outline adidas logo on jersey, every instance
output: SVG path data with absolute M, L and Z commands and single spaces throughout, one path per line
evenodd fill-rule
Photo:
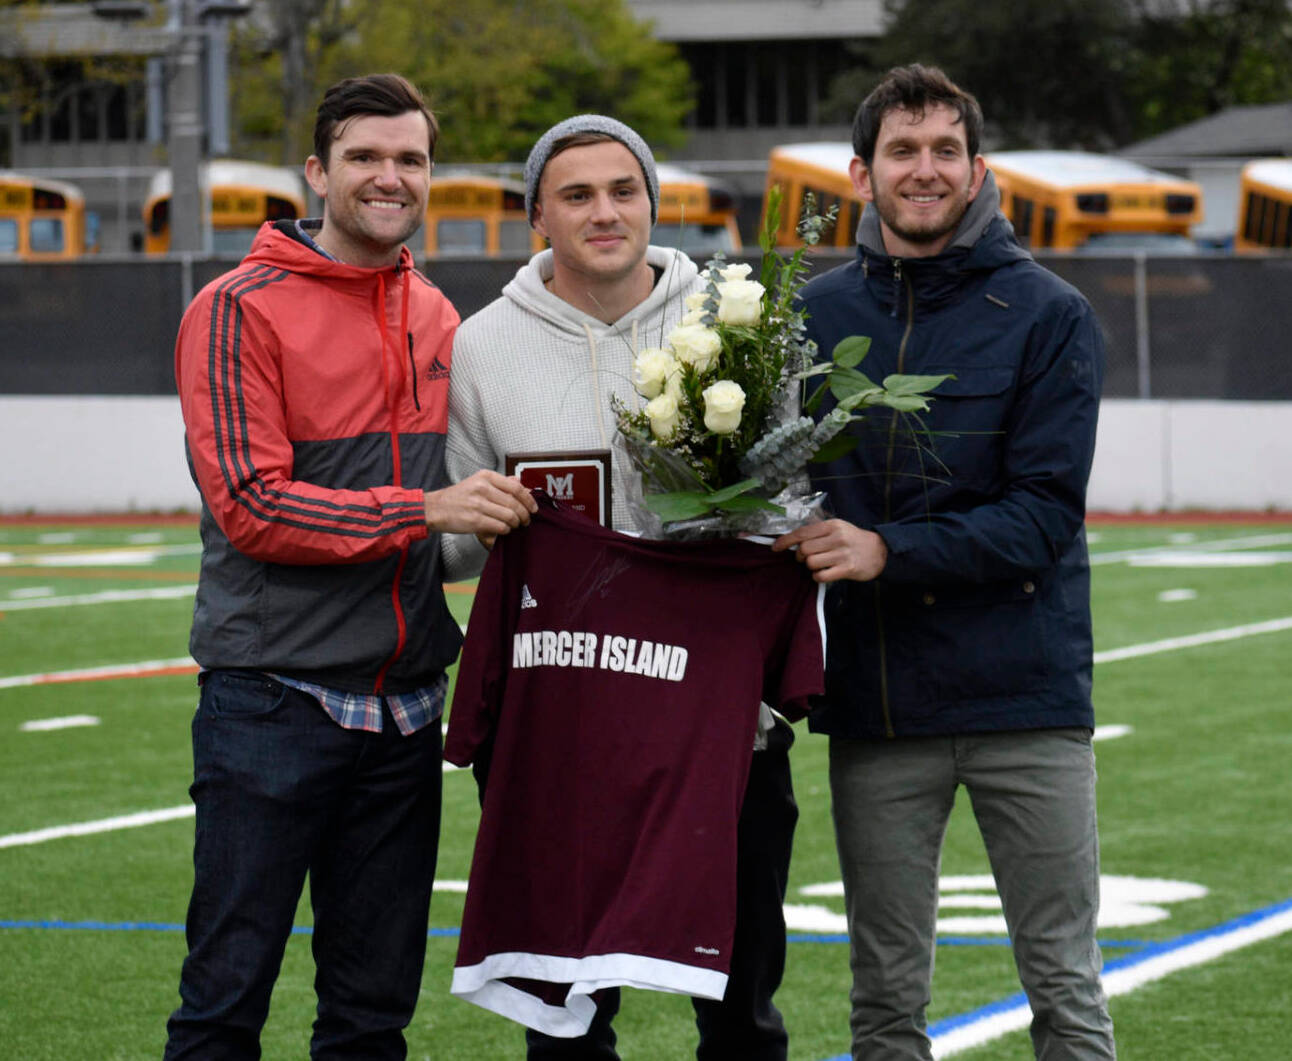
M 520 605 L 521 609 L 536 608 L 539 604 L 529 591 L 527 584 L 522 586 L 521 600 Z
M 450 369 L 442 364 L 437 354 L 433 359 L 432 363 L 426 375 L 428 379 L 433 381 L 448 378 L 450 374 Z

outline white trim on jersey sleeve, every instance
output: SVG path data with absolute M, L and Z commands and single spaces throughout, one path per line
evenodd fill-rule
M 454 968 L 450 994 L 546 1034 L 566 1039 L 586 1035 L 597 1008 L 590 994 L 605 987 L 625 986 L 687 995 L 719 1001 L 724 996 L 728 977 L 726 973 L 667 960 L 626 953 L 594 955 L 577 958 L 517 952 L 493 953 L 476 965 Z M 502 981 L 510 977 L 570 985 L 564 1006 L 556 1006 Z

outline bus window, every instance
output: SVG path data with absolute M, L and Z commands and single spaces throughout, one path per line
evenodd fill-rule
M 1043 209 L 1042 224 L 1041 245 L 1047 247 L 1054 245 L 1057 220 L 1057 211 L 1052 207 L 1048 206 Z
M 531 248 L 532 230 L 527 220 L 504 218 L 499 221 L 498 234 L 499 253 L 506 255 L 526 255 Z
M 294 169 L 238 160 L 211 160 L 202 169 L 199 179 L 207 197 L 212 253 L 242 256 L 249 250 L 257 232 L 266 221 L 293 220 L 305 217 L 306 204 L 301 176 Z M 143 210 L 145 233 L 145 251 L 150 254 L 166 253 L 170 248 L 170 223 L 172 180 L 169 170 L 162 170 L 154 177 Z
M 1032 200 L 1016 194 L 1013 198 L 1013 211 L 1011 219 L 1015 232 L 1016 237 L 1022 246 L 1027 247 L 1031 245 L 1032 239 L 1032 225 L 1034 205 Z
M 18 231 L 18 223 L 12 219 L 0 218 L 0 255 L 16 256 L 19 250 Z
M 33 253 L 48 254 L 58 254 L 64 250 L 65 244 L 63 222 L 56 218 L 33 218 L 29 226 L 29 236 L 30 248 Z
M 1243 166 L 1240 178 L 1239 211 L 1236 228 L 1235 250 L 1242 252 L 1274 249 L 1283 250 L 1292 248 L 1292 158 L 1271 158 L 1252 161 Z
M 486 225 L 484 220 L 459 219 L 441 219 L 436 224 L 436 238 L 438 252 L 448 254 L 482 254 L 487 253 Z

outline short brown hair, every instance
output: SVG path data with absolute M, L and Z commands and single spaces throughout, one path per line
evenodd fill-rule
M 438 123 L 417 88 L 399 74 L 387 73 L 345 79 L 334 84 L 327 89 L 317 111 L 313 137 L 314 152 L 326 170 L 329 162 L 331 144 L 340 133 L 339 127 L 352 117 L 373 115 L 394 117 L 415 110 L 423 115 L 427 123 L 429 156 L 433 160 L 439 133 Z
M 905 110 L 922 117 L 929 106 L 946 105 L 956 112 L 964 127 L 969 157 L 978 155 L 983 125 L 982 111 L 974 96 L 960 88 L 939 68 L 912 64 L 891 69 L 859 106 L 853 122 L 852 145 L 855 153 L 869 169 L 872 164 L 879 133 L 884 117 L 893 110 Z

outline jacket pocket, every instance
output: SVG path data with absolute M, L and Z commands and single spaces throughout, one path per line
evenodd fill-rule
M 953 490 L 968 483 L 994 482 L 998 477 L 1005 440 L 1005 428 L 1014 390 L 1014 370 L 1008 366 L 940 366 L 928 371 L 932 374 L 953 373 L 955 378 L 946 380 L 931 392 L 932 402 L 924 420 L 931 433 L 926 442 L 932 453 L 933 477 L 947 480 Z
M 926 669 L 919 682 L 933 701 L 943 702 L 1006 698 L 1043 690 L 1047 679 L 1045 624 L 1038 579 L 1026 577 L 979 585 L 945 585 L 914 590 L 904 605 L 912 626 L 912 643 L 920 645 L 915 657 L 923 661 Z

